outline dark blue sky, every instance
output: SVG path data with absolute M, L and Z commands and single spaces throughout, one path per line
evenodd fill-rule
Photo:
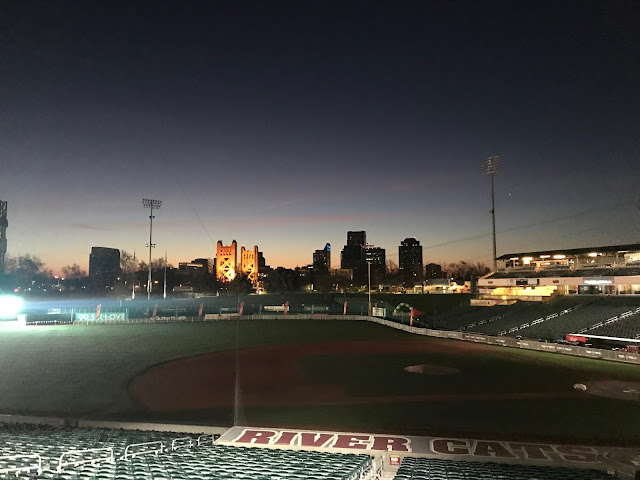
M 602 2 L 352 1 L 318 2 L 2 2 L 1 11 L 0 199 L 9 200 L 9 254 L 38 253 L 54 270 L 73 261 L 86 265 L 92 244 L 144 252 L 148 227 L 141 197 L 163 199 L 156 225 L 157 257 L 167 249 L 172 263 L 215 254 L 215 240 L 260 246 L 270 264 L 292 266 L 310 263 L 312 251 L 330 241 L 334 247 L 334 267 L 349 229 L 367 229 L 369 242 L 388 248 L 388 257 L 397 261 L 397 245 L 406 236 L 416 236 L 425 247 L 425 261 L 490 260 L 489 181 L 480 174 L 480 163 L 486 155 L 501 155 L 502 167 L 496 178 L 498 252 L 636 242 L 640 228 L 640 3 L 629 0 Z

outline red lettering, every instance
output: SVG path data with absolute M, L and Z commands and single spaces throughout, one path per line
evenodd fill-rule
M 325 445 L 334 435 L 330 434 L 314 433 L 300 433 L 300 446 L 309 447 L 321 447 Z
M 411 451 L 409 447 L 410 440 L 406 438 L 400 437 L 374 436 L 374 441 L 371 450 L 376 450 L 396 452 L 402 451 L 407 452 Z
M 259 444 L 269 444 L 271 438 L 275 436 L 276 432 L 272 431 L 262 430 L 244 430 L 243 434 L 234 442 L 238 443 Z
M 291 443 L 294 438 L 298 433 L 296 432 L 291 432 L 283 431 L 277 441 L 272 444 L 277 445 L 291 445 Z
M 505 448 L 503 444 L 499 442 L 483 441 L 477 441 L 473 453 L 474 456 L 494 457 L 505 458 L 518 458 L 506 448 Z
M 548 460 L 551 458 L 549 456 L 545 455 L 544 451 L 549 451 L 553 452 L 553 448 L 549 445 L 539 444 L 528 444 L 508 443 L 510 449 L 515 450 L 523 450 L 525 454 L 525 459 L 544 460 Z
M 370 436 L 356 435 L 337 435 L 336 441 L 333 448 L 361 449 L 366 449 L 371 437 Z M 368 443 L 361 443 L 366 442 Z
M 597 456 L 595 450 L 589 447 L 561 446 L 556 447 L 556 449 L 561 455 L 564 460 L 572 462 L 594 463 L 598 461 Z
M 468 442 L 464 440 L 433 439 L 431 447 L 434 453 L 449 455 L 449 454 L 456 455 L 469 455 L 470 453 Z

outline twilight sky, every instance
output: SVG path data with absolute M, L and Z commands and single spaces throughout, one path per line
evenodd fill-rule
M 460 260 L 491 262 L 490 187 L 479 166 L 485 156 L 500 155 L 502 164 L 496 179 L 498 253 L 633 242 L 640 240 L 640 5 L 634 0 L 555 2 L 525 1 L 359 1 L 59 2 L 7 0 L 0 6 L 0 199 L 9 202 L 8 254 L 37 254 L 55 271 L 75 261 L 87 269 L 90 246 L 116 247 L 145 256 L 149 219 L 140 202 L 144 196 L 164 201 L 154 225 L 155 258 L 167 251 L 171 263 L 215 255 L 216 240 L 259 246 L 272 267 L 310 264 L 313 250 L 331 242 L 335 268 L 348 230 L 366 230 L 369 242 L 387 248 L 387 257 L 397 262 L 397 244 L 408 235 L 421 240 L 425 263 Z

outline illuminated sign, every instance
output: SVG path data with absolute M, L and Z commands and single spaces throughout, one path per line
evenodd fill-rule
M 108 313 L 102 312 L 100 315 L 99 321 L 122 321 L 126 320 L 126 314 L 123 312 L 116 312 Z M 75 313 L 75 320 L 80 321 L 96 321 L 96 315 L 95 311 L 90 313 Z
M 613 278 L 590 278 L 588 279 L 584 279 L 584 284 L 589 285 L 604 285 L 613 284 Z

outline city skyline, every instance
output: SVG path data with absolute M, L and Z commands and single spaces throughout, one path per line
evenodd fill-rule
M 91 246 L 113 247 L 146 257 L 148 214 L 139 203 L 145 197 L 164 201 L 154 220 L 155 259 L 167 254 L 170 263 L 215 256 L 216 242 L 258 245 L 272 266 L 296 267 L 311 263 L 313 251 L 325 243 L 341 247 L 347 230 L 362 230 L 398 264 L 397 246 L 405 236 L 420 239 L 425 264 L 464 260 L 492 263 L 489 179 L 482 175 L 481 161 L 498 154 L 502 162 L 496 177 L 497 253 L 635 242 L 640 231 L 640 216 L 637 189 L 638 136 L 640 39 L 633 33 L 639 14 L 634 2 L 568 2 L 552 6 L 503 2 L 446 4 L 419 2 L 373 4 L 354 1 L 337 4 L 298 4 L 218 3 L 185 5 L 178 9 L 156 4 L 113 2 L 104 5 L 19 3 L 3 14 L 9 29 L 3 40 L 3 134 L 0 199 L 8 202 L 8 256 L 36 254 L 58 275 L 62 266 L 77 263 L 87 270 Z

